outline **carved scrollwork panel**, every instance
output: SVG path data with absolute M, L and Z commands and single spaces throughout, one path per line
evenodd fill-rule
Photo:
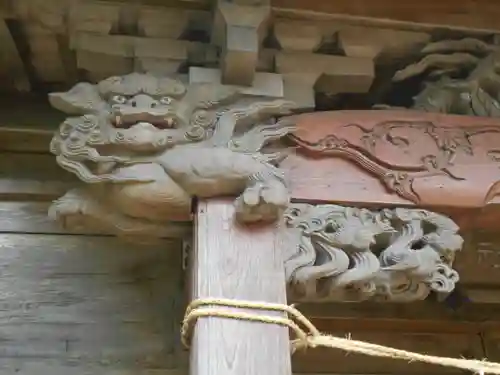
M 399 204 L 405 202 L 420 205 L 460 207 L 481 207 L 494 201 L 500 192 L 500 168 L 499 162 L 500 120 L 494 119 L 436 114 L 407 111 L 336 111 L 327 113 L 302 115 L 297 118 L 297 131 L 289 137 L 296 144 L 301 160 L 309 160 L 313 169 L 318 159 L 344 160 L 357 167 L 348 171 L 344 164 L 332 161 L 330 165 L 322 164 L 322 168 L 335 170 L 335 174 L 356 174 L 351 180 L 363 181 L 363 173 L 380 182 L 381 195 L 389 193 L 403 199 L 403 201 L 386 202 Z M 306 179 L 309 173 L 305 162 L 299 160 L 295 163 L 303 168 L 297 174 Z M 323 186 L 344 183 L 326 176 L 321 182 Z M 354 194 L 347 201 L 370 201 L 362 199 L 363 193 L 360 188 L 358 196 Z M 314 198 L 320 188 L 311 188 L 309 197 L 299 194 L 300 198 Z M 320 198 L 339 200 L 338 196 L 325 197 L 326 191 Z
M 378 211 L 330 204 L 326 205 L 292 204 L 285 213 L 285 221 L 288 236 L 289 256 L 285 263 L 285 268 L 291 299 L 301 301 L 362 301 L 367 300 L 405 302 L 425 299 L 432 291 L 442 297 L 453 291 L 460 277 L 452 267 L 456 252 L 462 248 L 463 240 L 454 221 L 445 216 L 426 210 L 402 208 L 384 209 Z

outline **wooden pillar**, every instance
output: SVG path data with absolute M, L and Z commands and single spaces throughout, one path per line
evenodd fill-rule
M 211 297 L 272 302 L 279 303 L 286 303 L 285 280 L 279 235 L 276 225 L 245 227 L 239 226 L 233 222 L 233 199 L 212 199 L 199 202 L 196 212 L 191 274 L 192 292 L 192 299 Z M 191 342 L 190 365 L 190 375 L 291 375 L 289 333 L 286 327 L 261 323 L 232 320 L 223 318 L 210 317 L 198 319 Z

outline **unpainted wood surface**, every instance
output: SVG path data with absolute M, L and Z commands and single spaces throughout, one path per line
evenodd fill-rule
M 464 283 L 480 285 L 499 285 L 500 277 L 500 237 L 496 229 L 498 221 L 498 213 L 487 223 L 483 223 L 483 229 L 479 229 L 472 231 L 466 237 L 467 241 L 464 249 L 461 253 L 455 265 L 461 276 Z M 500 302 L 500 295 L 497 291 L 495 300 Z M 479 220 L 478 226 L 482 223 Z
M 341 351 L 317 348 L 304 352 L 295 354 L 293 358 L 293 367 L 295 372 L 321 372 L 325 373 L 332 372 L 348 374 L 365 374 L 369 372 L 373 374 L 421 374 L 436 373 L 457 374 L 458 372 L 454 369 L 391 359 L 384 359 L 345 353 Z M 402 349 L 441 356 L 475 358 L 480 359 L 485 358 L 479 334 L 455 334 L 400 332 L 394 333 L 381 330 L 377 332 L 336 331 L 331 334 L 345 337 L 349 335 L 354 339 L 361 340 Z
M 47 153 L 49 144 L 54 132 L 53 131 L 45 130 L 34 131 L 30 129 L 1 127 L 0 130 L 1 139 L 0 144 L 0 151 L 17 152 L 24 152 Z
M 54 109 L 50 106 L 46 95 L 42 94 L 25 94 L 5 93 L 0 95 L 0 129 L 5 127 L 15 129 L 47 130 L 52 132 L 56 131 L 60 123 L 67 117 L 62 113 Z M 46 151 L 48 152 L 48 142 Z M 0 142 L 1 145 L 5 142 Z
M 0 43 L 2 50 L 0 57 L 0 75 L 3 85 L 10 87 L 22 92 L 30 91 L 31 85 L 23 65 L 23 62 L 20 56 L 19 51 L 4 19 L 0 18 Z
M 202 201 L 197 205 L 191 287 L 192 298 L 215 297 L 283 303 L 286 303 L 284 270 L 280 246 L 280 238 L 277 228 L 271 226 L 239 228 L 233 222 L 233 205 L 230 199 L 213 199 L 209 201 Z M 237 374 L 286 375 L 291 374 L 288 329 L 277 325 L 231 320 L 213 317 L 200 319 L 196 325 L 191 347 L 190 374 L 195 375 L 220 375 Z
M 167 240 L 155 245 L 138 248 L 108 237 L 61 235 L 0 234 L 0 374 L 35 374 L 74 375 L 93 374 L 131 374 L 138 370 L 155 369 L 151 374 L 169 374 L 168 369 L 176 366 L 176 351 L 178 347 L 178 326 L 183 310 L 180 243 Z
M 488 358 L 492 361 L 496 361 L 496 362 L 500 361 L 500 329 L 492 329 L 484 333 L 483 338 L 484 342 L 485 352 Z
M 0 201 L 0 233 L 6 233 L 17 232 L 37 234 L 70 234 L 104 235 L 109 234 L 104 231 L 94 230 L 84 228 L 76 230 L 68 230 L 63 228 L 59 223 L 49 219 L 47 212 L 51 203 L 50 202 L 28 201 Z M 168 226 L 164 233 L 169 238 L 181 238 L 188 237 L 191 233 L 192 224 L 188 222 L 184 223 L 179 222 Z
M 308 303 L 300 304 L 300 310 L 307 316 L 314 320 L 322 327 L 327 330 L 340 329 L 351 329 L 354 323 L 357 328 L 371 330 L 374 326 L 392 331 L 400 330 L 401 325 L 406 325 L 406 330 L 421 331 L 438 331 L 450 333 L 480 331 L 496 323 L 500 326 L 500 306 L 494 303 L 490 303 L 486 300 L 479 302 L 472 301 L 458 308 L 452 308 L 444 303 L 438 303 L 431 300 L 405 304 L 397 303 L 377 303 L 373 302 L 353 303 Z M 492 290 L 490 295 L 498 292 Z
M 489 0 L 456 0 L 452 2 L 427 0 L 416 2 L 385 0 L 374 2 L 370 0 L 343 0 L 337 1 L 311 0 L 273 0 L 271 5 L 278 10 L 289 9 L 329 14 L 336 14 L 345 17 L 371 18 L 396 21 L 447 26 L 464 29 L 474 28 L 496 30 L 498 26 L 496 19 L 500 11 L 496 2 Z
M 7 200 L 38 200 L 49 201 L 57 198 L 64 194 L 67 190 L 80 184 L 76 177 L 60 168 L 55 162 L 54 156 L 49 154 L 24 153 L 6 152 L 0 154 L 0 199 Z

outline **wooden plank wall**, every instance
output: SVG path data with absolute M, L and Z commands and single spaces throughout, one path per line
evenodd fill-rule
M 47 154 L 48 137 L 36 137 L 27 130 L 9 130 L 0 127 L 0 374 L 51 375 L 111 374 L 122 375 L 145 373 L 159 375 L 170 374 L 171 369 L 178 366 L 178 328 L 184 310 L 181 244 L 179 240 L 166 240 L 154 245 L 142 247 L 121 242 L 110 236 L 68 233 L 48 220 L 46 212 L 50 201 L 76 182 L 72 177 L 58 168 L 52 155 Z M 9 123 L 4 115 L 3 124 Z

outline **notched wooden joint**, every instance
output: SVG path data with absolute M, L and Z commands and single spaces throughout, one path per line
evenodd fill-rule
M 260 3 L 256 5 L 242 5 L 230 3 L 220 0 L 217 5 L 212 34 L 212 43 L 219 46 L 221 49 L 220 67 L 222 72 L 222 83 L 227 84 L 246 86 L 250 86 L 254 80 L 256 70 L 259 59 L 259 52 L 262 41 L 266 34 L 266 30 L 271 9 L 269 5 Z

